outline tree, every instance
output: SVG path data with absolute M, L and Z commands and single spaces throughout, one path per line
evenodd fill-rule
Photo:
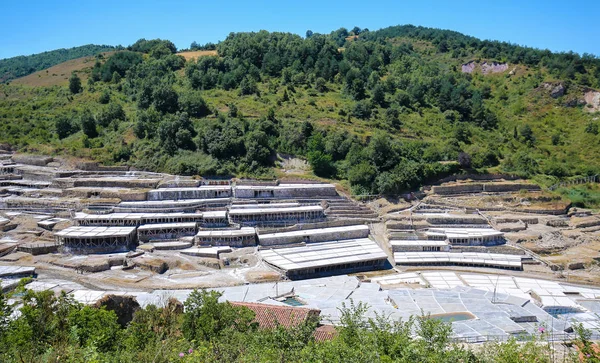
M 370 118 L 371 116 L 371 106 L 370 102 L 363 100 L 355 103 L 353 108 L 352 111 L 352 115 L 357 118 L 366 120 Z
M 332 156 L 321 151 L 312 151 L 308 153 L 308 161 L 312 168 L 315 175 L 322 177 L 328 178 L 334 176 L 336 172 L 335 166 L 332 160 Z
M 158 134 L 162 147 L 169 155 L 173 155 L 178 149 L 195 150 L 196 146 L 192 138 L 196 136 L 196 131 L 195 131 L 187 113 L 183 112 L 176 115 L 169 115 L 160 122 L 158 129 Z
M 271 151 L 269 147 L 268 138 L 267 134 L 263 131 L 259 130 L 255 130 L 245 135 L 245 139 L 246 159 L 247 163 L 253 168 L 260 166 L 269 165 L 271 160 L 270 158 L 271 154 Z
M 222 294 L 216 291 L 194 290 L 185 302 L 185 312 L 183 315 L 182 330 L 185 338 L 191 341 L 213 341 L 221 337 L 228 331 L 246 332 L 250 330 L 256 330 L 257 324 L 250 324 L 254 318 L 254 313 L 248 309 L 243 307 L 234 307 L 228 302 L 221 303 L 217 301 Z
M 104 90 L 100 96 L 99 97 L 99 103 L 104 104 L 108 104 L 110 101 L 110 93 L 108 90 Z
M 390 141 L 389 135 L 382 131 L 377 131 L 372 137 L 367 148 L 367 154 L 372 163 L 377 167 L 379 172 L 391 169 L 397 162 L 397 155 L 393 145 Z
M 372 99 L 374 103 L 378 105 L 383 107 L 385 104 L 385 92 L 383 88 L 380 84 L 376 84 L 372 92 Z
M 81 80 L 74 71 L 70 76 L 69 81 L 69 89 L 73 95 L 81 92 L 83 89 L 82 90 Z
M 458 156 L 458 162 L 461 166 L 462 168 L 467 169 L 471 167 L 471 163 L 472 163 L 471 157 L 468 153 L 462 152 L 460 152 Z
M 385 119 L 386 125 L 392 129 L 397 130 L 401 129 L 402 123 L 399 118 L 399 112 L 397 108 L 389 107 L 391 108 L 386 109 L 385 115 Z
M 206 116 L 210 114 L 210 110 L 202 96 L 200 91 L 187 91 L 182 94 L 179 98 L 179 102 L 180 110 L 186 113 L 192 117 L 196 117 L 198 118 Z
M 54 120 L 55 124 L 55 128 L 57 135 L 59 139 L 63 139 L 67 137 L 77 131 L 73 126 L 72 122 L 71 121 L 68 117 L 64 116 L 59 116 Z
M 536 141 L 536 138 L 529 124 L 525 124 L 520 130 L 520 134 L 524 142 L 530 147 L 534 145 Z
M 240 86 L 240 95 L 249 95 L 254 94 L 258 92 L 258 89 L 255 81 L 251 77 L 247 76 L 241 81 Z
M 585 130 L 585 132 L 590 134 L 597 135 L 598 135 L 599 131 L 598 123 L 590 122 L 586 125 Z
M 454 137 L 457 141 L 462 142 L 468 144 L 470 143 L 471 133 L 471 131 L 468 126 L 463 123 L 457 123 L 454 132 Z
M 111 80 L 111 82 L 115 84 L 119 84 L 121 80 L 122 77 L 121 76 L 117 71 L 114 71 Z
M 305 37 L 307 38 L 307 39 L 312 37 L 313 35 L 313 31 L 311 30 L 307 30 L 306 33 Z
M 477 123 L 478 124 L 479 124 L 484 121 L 485 114 L 485 110 L 483 104 L 483 100 L 480 92 L 475 92 L 471 100 L 471 119 Z
M 238 109 L 235 103 L 230 103 L 228 106 L 229 109 L 228 114 L 229 117 L 236 118 L 238 117 Z
M 117 321 L 117 317 L 114 311 L 109 311 L 103 308 L 98 309 L 89 306 L 85 306 L 80 309 L 74 309 L 69 315 L 69 322 L 76 333 L 78 342 L 81 346 L 88 347 L 93 346 L 104 352 L 111 351 L 118 343 L 118 335 L 120 331 L 120 327 Z
M 125 121 L 126 117 L 125 113 L 121 105 L 115 102 L 113 102 L 108 105 L 108 107 L 99 112 L 96 117 L 96 121 L 99 126 L 105 127 L 109 126 L 112 122 L 117 121 Z
M 178 95 L 170 85 L 162 84 L 155 88 L 152 94 L 153 103 L 157 111 L 164 113 L 175 113 L 178 108 Z
M 315 90 L 322 93 L 326 91 L 327 91 L 327 87 L 325 78 L 319 77 L 315 80 Z
M 373 183 L 377 174 L 377 172 L 373 165 L 367 162 L 362 162 L 358 164 L 351 166 L 348 172 L 347 178 L 351 185 L 356 185 L 364 187 L 366 190 L 371 191 L 373 187 Z
M 357 26 L 355 26 L 351 31 L 352 34 L 356 36 L 357 34 L 358 36 L 361 32 L 361 28 L 360 28 Z
M 86 136 L 90 138 L 94 138 L 98 136 L 98 132 L 96 126 L 96 121 L 89 109 L 85 109 L 79 118 L 79 124 L 82 131 Z
M 275 109 L 271 107 L 271 108 L 268 109 L 267 116 L 267 120 L 271 121 L 272 122 L 277 122 L 276 116 L 275 113 Z

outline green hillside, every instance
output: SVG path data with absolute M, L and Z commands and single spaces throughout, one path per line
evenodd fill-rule
M 534 49 L 496 41 L 482 41 L 456 32 L 411 26 L 397 26 L 374 31 L 342 28 L 326 35 L 308 33 L 306 38 L 287 33 L 232 33 L 216 47 L 219 56 L 207 56 L 186 62 L 169 40 L 142 40 L 93 67 L 89 81 L 79 89 L 75 78 L 71 87 L 36 88 L 4 84 L 0 90 L 0 141 L 22 151 L 62 154 L 94 159 L 107 164 L 126 164 L 149 170 L 196 175 L 274 176 L 278 171 L 278 155 L 284 154 L 307 159 L 315 176 L 347 181 L 355 194 L 397 194 L 457 172 L 504 172 L 522 175 L 548 185 L 560 179 L 597 173 L 600 168 L 599 123 L 594 89 L 600 89 L 600 60 L 593 56 Z
M 22 77 L 37 71 L 43 70 L 66 61 L 82 57 L 91 56 L 104 52 L 115 50 L 114 46 L 89 44 L 82 46 L 65 49 L 60 49 L 27 56 L 20 56 L 4 59 L 0 59 L 0 82 L 6 82 L 16 78 Z

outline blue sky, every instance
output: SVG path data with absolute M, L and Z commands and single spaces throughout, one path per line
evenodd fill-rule
M 43 51 L 89 44 L 129 45 L 141 38 L 160 38 L 172 40 L 178 48 L 187 48 L 194 39 L 197 43 L 215 42 L 224 39 L 229 32 L 266 30 L 291 32 L 304 35 L 307 29 L 324 34 L 344 26 L 351 29 L 354 25 L 373 30 L 392 25 L 410 24 L 454 30 L 483 39 L 499 40 L 556 51 L 575 51 L 579 53 L 590 53 L 600 56 L 600 0 L 570 1 L 507 0 L 499 1 L 375 1 L 328 1 L 324 0 L 280 1 L 214 1 L 180 1 L 134 0 L 76 1 L 0 0 L 0 58 L 38 53 Z

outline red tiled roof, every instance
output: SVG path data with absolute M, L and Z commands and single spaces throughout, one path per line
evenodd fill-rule
M 301 324 L 311 318 L 318 318 L 320 314 L 320 310 L 316 309 L 297 307 L 291 307 L 256 303 L 234 302 L 229 302 L 235 306 L 243 306 L 248 308 L 255 313 L 255 320 L 259 325 L 260 328 L 273 328 L 279 325 L 286 327 L 293 327 Z
M 331 340 L 337 336 L 337 332 L 336 328 L 332 325 L 321 325 L 323 326 L 319 326 L 314 332 L 313 335 L 316 341 L 326 341 Z

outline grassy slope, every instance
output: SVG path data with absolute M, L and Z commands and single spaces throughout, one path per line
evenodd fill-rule
M 54 66 L 11 81 L 11 84 L 35 87 L 67 86 L 70 75 L 74 72 L 81 78 L 83 83 L 86 82 L 95 63 L 96 59 L 93 55 L 88 57 L 83 57 L 67 61 Z M 105 52 L 101 54 L 106 58 L 107 58 L 116 52 Z

